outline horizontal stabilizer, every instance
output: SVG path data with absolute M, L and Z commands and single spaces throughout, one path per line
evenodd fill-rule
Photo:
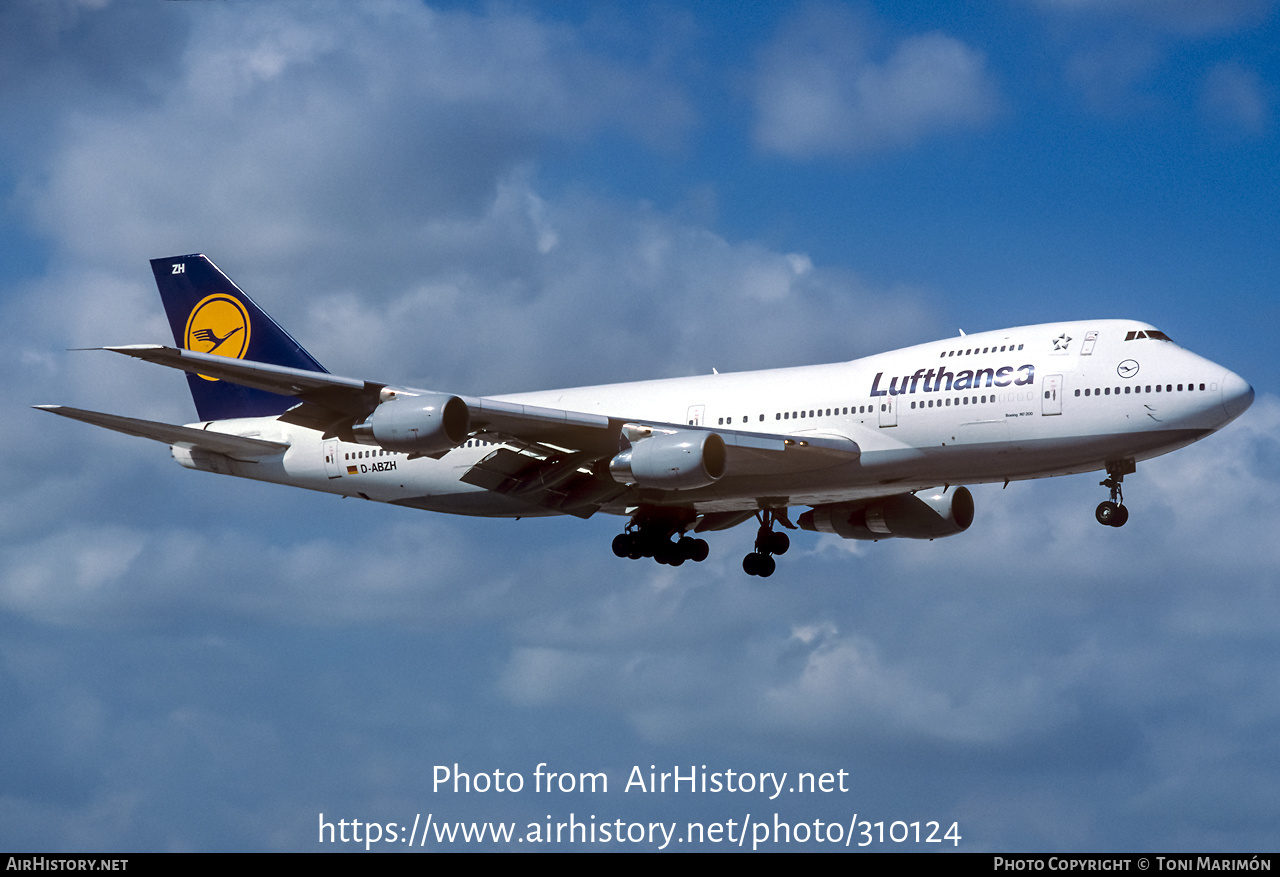
M 144 420 L 56 405 L 33 406 L 38 409 L 134 436 L 146 438 L 186 448 L 197 448 L 239 459 L 255 458 L 277 454 L 287 450 L 289 445 L 277 442 L 231 435 L 189 427 Z
M 352 416 L 364 417 L 378 404 L 378 394 L 384 385 L 308 370 L 241 359 L 154 344 L 138 344 L 107 347 L 103 349 L 162 365 L 252 388 L 316 403 Z

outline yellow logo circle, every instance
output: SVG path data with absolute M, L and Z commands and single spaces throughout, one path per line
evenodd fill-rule
M 184 346 L 190 350 L 241 359 L 245 356 L 249 345 L 251 325 L 247 310 L 239 300 L 228 294 L 219 293 L 205 297 L 192 309 L 186 325 Z M 218 379 L 200 374 L 203 379 L 213 381 Z

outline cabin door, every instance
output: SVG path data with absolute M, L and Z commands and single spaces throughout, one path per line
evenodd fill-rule
M 338 457 L 339 442 L 335 440 L 324 441 L 322 448 L 326 474 L 331 479 L 340 477 L 343 473 Z
M 893 396 L 887 396 L 881 398 L 879 402 L 880 409 L 879 416 L 879 426 L 883 428 L 888 427 L 893 427 L 897 425 L 897 397 Z
M 1053 415 L 1060 415 L 1062 411 L 1062 401 L 1061 397 L 1062 385 L 1062 375 L 1046 375 L 1042 380 L 1042 415 L 1046 416 Z

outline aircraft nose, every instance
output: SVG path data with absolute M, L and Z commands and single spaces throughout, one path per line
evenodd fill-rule
M 1255 396 L 1255 391 L 1249 383 L 1235 373 L 1227 371 L 1222 381 L 1222 404 L 1227 416 L 1228 420 L 1233 420 L 1245 412 L 1251 405 Z

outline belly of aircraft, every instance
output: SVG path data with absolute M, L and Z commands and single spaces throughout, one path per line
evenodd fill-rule
M 855 462 L 810 472 L 771 476 L 736 477 L 728 475 L 708 487 L 685 491 L 629 490 L 597 509 L 604 513 L 624 515 L 640 505 L 689 507 L 701 513 L 789 506 L 813 506 L 853 501 L 938 486 L 998 482 L 1098 471 L 1117 458 L 1147 459 L 1203 438 L 1209 431 L 1198 428 L 1126 434 L 962 442 L 949 439 L 935 446 L 867 451 Z M 457 483 L 454 490 L 438 488 L 424 495 L 385 498 L 394 504 L 443 513 L 488 517 L 540 517 L 564 513 L 558 509 Z

